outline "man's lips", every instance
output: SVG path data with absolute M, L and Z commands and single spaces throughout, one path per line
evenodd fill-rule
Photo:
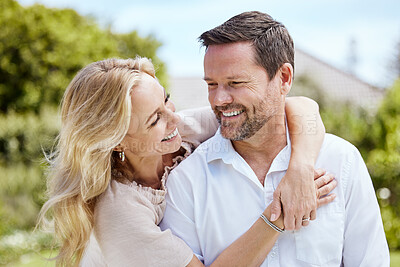
M 221 111 L 221 113 L 224 117 L 228 118 L 235 117 L 243 113 L 245 111 L 243 110 L 235 110 L 233 111 Z

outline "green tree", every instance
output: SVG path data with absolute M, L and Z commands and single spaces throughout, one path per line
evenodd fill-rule
M 136 31 L 123 34 L 100 28 L 93 19 L 79 15 L 76 11 L 69 9 L 53 9 L 40 5 L 23 7 L 13 0 L 0 0 L 0 174 L 0 265 L 8 263 L 24 253 L 51 245 L 49 241 L 40 236 L 36 238 L 30 232 L 35 224 L 38 212 L 45 199 L 44 193 L 46 184 L 43 152 L 50 152 L 59 129 L 59 120 L 57 109 L 63 92 L 77 71 L 91 62 L 111 57 L 126 58 L 138 55 L 151 58 L 156 68 L 158 78 L 165 86 L 166 78 L 165 64 L 155 55 L 161 43 L 152 36 L 140 37 Z
M 294 93 L 308 96 L 316 100 L 320 103 L 320 110 L 327 132 L 332 133 L 345 139 L 354 144 L 360 151 L 366 163 L 374 185 L 381 208 L 381 212 L 388 242 L 391 249 L 400 249 L 400 184 L 399 180 L 400 176 L 400 79 L 395 82 L 392 88 L 388 91 L 377 112 L 374 114 L 363 109 L 355 106 L 350 103 L 342 103 L 337 101 L 327 100 L 322 91 L 310 78 L 304 76 L 295 79 Z
M 376 121 L 371 129 L 372 139 L 375 147 L 368 155 L 367 163 L 376 188 L 384 188 L 391 194 L 387 194 L 381 200 L 382 213 L 384 220 L 384 224 L 390 248 L 400 249 L 400 184 L 399 180 L 400 176 L 400 78 L 388 92 L 379 109 L 376 117 Z
M 0 111 L 4 113 L 10 110 L 14 110 L 18 112 L 31 110 L 38 112 L 42 104 L 48 104 L 57 105 L 66 86 L 79 69 L 91 62 L 111 57 L 120 57 L 125 58 L 139 55 L 152 58 L 158 70 L 157 74 L 165 81 L 165 66 L 156 56 L 157 49 L 162 44 L 150 36 L 142 39 L 135 31 L 125 34 L 117 34 L 99 27 L 93 19 L 82 16 L 72 9 L 50 9 L 38 4 L 28 7 L 23 7 L 13 0 L 1 0 L 0 5 Z

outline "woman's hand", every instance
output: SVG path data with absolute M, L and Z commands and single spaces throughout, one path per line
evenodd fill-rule
M 335 193 L 328 194 L 337 186 L 337 182 L 334 178 L 333 174 L 328 173 L 328 175 L 325 170 L 321 169 L 317 169 L 314 174 L 315 176 L 315 184 L 317 191 L 317 206 L 320 207 L 327 204 L 331 202 L 335 199 L 336 195 Z
M 331 202 L 335 199 L 336 195 L 335 193 L 328 194 L 337 186 L 337 182 L 334 178 L 333 174 L 327 173 L 322 169 L 314 170 L 314 180 L 316 191 L 317 197 L 317 208 L 327 204 Z M 283 211 L 280 217 L 275 221 L 273 223 L 280 228 L 284 229 Z M 264 212 L 264 214 L 268 219 L 271 214 L 271 205 L 269 205 Z M 310 218 L 303 218 L 302 225 L 306 227 L 309 223 Z
M 320 207 L 327 204 L 331 202 L 335 199 L 336 195 L 335 193 L 328 194 L 337 186 L 337 182 L 334 178 L 333 174 L 328 173 L 327 174 L 325 170 L 321 169 L 318 169 L 314 171 L 314 180 L 316 189 L 317 199 L 317 207 Z M 309 223 L 309 219 L 311 218 L 303 218 L 302 225 L 306 227 Z

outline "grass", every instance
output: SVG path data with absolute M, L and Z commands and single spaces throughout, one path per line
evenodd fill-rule
M 400 251 L 392 251 L 390 254 L 391 262 L 390 266 L 392 267 L 396 267 L 400 266 Z
M 46 259 L 56 256 L 54 255 L 56 255 L 54 251 L 48 250 L 46 251 L 42 251 L 39 255 L 38 253 L 26 254 L 22 256 L 21 256 L 20 260 L 8 266 L 19 267 L 54 267 L 55 265 L 55 261 L 50 261 Z
M 23 255 L 20 260 L 20 261 L 15 263 L 9 266 L 20 267 L 53 267 L 55 266 L 54 261 L 48 261 L 44 258 L 48 258 L 56 255 L 55 254 L 55 253 L 51 251 L 45 251 L 40 254 L 31 254 Z M 400 266 L 400 251 L 394 251 L 390 253 L 391 261 L 390 267 L 396 267 Z

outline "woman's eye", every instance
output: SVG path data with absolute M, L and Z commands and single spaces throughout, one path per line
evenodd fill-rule
M 156 119 L 153 123 L 152 122 L 150 126 L 152 127 L 156 125 L 160 118 L 161 117 L 160 113 L 157 113 L 157 118 Z
M 170 95 L 168 92 L 165 99 L 165 103 L 167 103 L 169 101 Z

